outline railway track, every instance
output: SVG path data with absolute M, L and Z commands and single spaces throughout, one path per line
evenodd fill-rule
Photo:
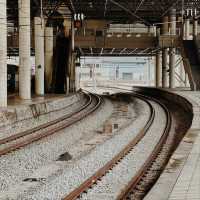
M 18 149 L 26 146 L 41 139 L 49 136 L 52 135 L 61 130 L 68 127 L 73 124 L 81 120 L 92 113 L 99 108 L 103 101 L 101 97 L 97 95 L 93 94 L 85 93 L 87 100 L 87 102 L 82 106 L 74 112 L 73 112 L 55 120 L 32 129 L 16 134 L 6 138 L 0 140 L 0 156 L 2 156 Z
M 151 126 L 152 126 L 155 116 L 155 110 L 151 102 L 152 101 L 161 106 L 165 112 L 167 121 L 165 128 L 159 142 L 155 147 L 153 151 L 146 161 L 137 173 L 130 182 L 124 189 L 120 195 L 118 196 L 118 200 L 121 199 L 130 199 L 130 193 L 132 196 L 132 193 L 138 185 L 149 168 L 155 160 L 167 138 L 171 125 L 171 117 L 169 112 L 165 106 L 161 103 L 152 98 L 137 94 L 134 94 L 134 96 L 146 102 L 150 109 L 150 115 L 148 121 L 144 126 L 142 129 L 134 139 L 120 152 L 111 160 L 104 166 L 100 169 L 92 176 L 84 182 L 77 188 L 69 194 L 64 197 L 63 200 L 74 200 L 80 198 L 83 194 L 87 193 L 87 191 L 99 183 L 104 176 L 108 173 L 113 170 L 113 168 L 117 165 L 133 151 L 134 151 L 135 146 L 139 143 L 148 131 Z
M 160 166 L 160 160 L 158 160 L 159 155 L 161 155 L 161 152 L 165 145 L 169 134 L 172 123 L 172 118 L 170 112 L 164 104 L 158 101 L 153 98 L 147 97 L 148 98 L 154 101 L 162 107 L 165 112 L 166 116 L 166 120 L 167 120 L 165 128 L 163 132 L 162 136 L 151 154 L 141 168 L 137 173 L 125 187 L 117 198 L 117 200 L 142 199 L 140 198 L 145 196 L 146 192 L 148 192 L 152 185 L 148 186 L 149 182 L 153 183 L 153 181 L 155 181 L 158 176 L 159 175 L 152 176 L 151 173 L 154 174 L 154 165 L 156 165 Z

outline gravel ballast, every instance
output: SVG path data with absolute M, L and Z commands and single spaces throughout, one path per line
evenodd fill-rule
M 22 182 L 22 180 L 26 179 L 33 176 L 39 176 L 42 174 L 47 177 L 49 173 L 53 173 L 58 170 L 63 166 L 63 162 L 58 161 L 52 164 L 50 169 L 45 166 L 50 163 L 59 159 L 60 155 L 65 153 L 85 135 L 93 133 L 103 124 L 112 113 L 113 109 L 112 103 L 110 101 L 106 100 L 104 104 L 96 111 L 88 117 L 64 130 L 63 130 L 56 134 L 37 142 L 10 154 L 0 157 L 0 164 L 1 165 L 0 172 L 0 199 L 19 199 L 17 196 L 17 192 L 20 192 L 20 184 L 24 185 L 23 186 L 23 191 L 27 187 L 31 186 L 35 184 L 35 182 Z M 41 172 L 36 171 L 40 168 L 44 168 L 42 172 Z M 44 179 L 40 179 L 39 181 L 44 181 Z M 41 173 L 45 171 L 46 175 L 43 173 Z
M 164 110 L 161 107 L 154 103 L 151 103 L 155 109 L 155 120 L 153 124 L 145 136 L 135 147 L 119 164 L 114 167 L 112 171 L 111 171 L 98 183 L 93 188 L 89 190 L 87 194 L 83 194 L 81 200 L 93 200 L 102 199 L 107 200 L 112 199 L 116 199 L 120 192 L 131 179 L 131 178 L 135 176 L 137 172 L 145 162 L 148 158 L 161 137 L 166 125 L 166 118 Z
M 112 158 L 132 139 L 136 136 L 138 132 L 143 126 L 149 118 L 150 111 L 145 102 L 137 100 L 137 107 L 141 108 L 139 114 L 132 124 L 121 130 L 121 134 L 117 134 L 109 140 L 105 141 L 102 145 L 98 145 L 86 156 L 81 158 L 74 162 L 70 163 L 66 163 L 61 172 L 50 179 L 48 182 L 39 184 L 38 187 L 33 190 L 30 190 L 24 194 L 19 195 L 17 199 L 36 199 L 34 200 L 48 199 L 55 200 L 60 199 L 66 194 L 70 192 L 81 184 L 85 180 L 93 174 L 100 168 L 103 166 Z

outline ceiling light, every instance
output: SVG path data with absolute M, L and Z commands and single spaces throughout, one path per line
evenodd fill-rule
M 108 38 L 112 37 L 112 35 L 113 34 L 109 33 L 107 35 Z
M 128 38 L 132 36 L 129 32 L 126 36 Z
M 136 34 L 137 39 L 138 38 L 141 37 L 141 34 Z
M 120 34 L 117 34 L 117 38 L 123 37 L 122 36 L 121 32 Z

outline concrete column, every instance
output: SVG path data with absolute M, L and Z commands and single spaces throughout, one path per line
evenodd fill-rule
M 168 35 L 169 33 L 169 29 L 168 16 L 164 16 L 163 19 L 162 24 L 163 22 L 161 30 L 162 35 Z
M 30 24 L 30 0 L 18 0 L 19 14 L 19 94 L 22 99 L 30 99 L 31 97 L 31 69 L 30 50 Z
M 48 93 L 51 87 L 52 78 L 53 66 L 53 27 L 46 27 L 45 30 L 45 72 L 46 88 L 46 89 Z
M 75 92 L 76 90 L 76 85 L 75 84 L 76 80 L 75 82 L 76 77 L 75 72 L 75 57 L 76 57 L 75 53 L 72 53 L 71 56 L 71 61 L 70 68 L 71 66 L 70 75 L 70 89 L 69 87 L 70 92 Z
M 72 92 L 76 91 L 75 78 L 76 80 L 75 71 L 75 58 L 76 56 L 74 52 L 75 44 L 74 45 L 75 34 L 74 23 L 75 22 L 71 21 L 71 51 L 70 55 L 71 53 L 70 57 L 71 61 L 70 68 L 71 68 L 70 73 L 70 92 Z
M 167 49 L 163 49 L 162 54 L 162 87 L 165 88 L 167 87 L 167 68 L 168 54 L 168 50 Z
M 70 81 L 71 67 L 71 59 L 69 56 L 68 71 L 66 78 L 66 94 L 69 94 L 70 90 Z M 65 36 L 66 37 L 68 37 L 69 39 L 70 35 L 71 23 L 72 22 L 67 19 L 65 19 L 64 22 Z
M 180 85 L 178 86 L 182 87 L 186 86 L 185 85 L 183 81 L 185 81 L 185 75 L 186 77 L 184 67 L 182 62 L 180 65 L 179 72 L 180 80 L 181 78 Z
M 80 67 L 76 67 L 75 74 L 76 72 L 76 91 L 80 89 Z
M 156 56 L 156 61 L 155 76 L 155 85 L 156 87 L 160 87 L 161 79 L 161 52 L 158 52 Z
M 35 93 L 38 95 L 44 95 L 44 21 L 43 19 L 39 17 L 35 17 L 34 19 L 35 41 Z
M 196 37 L 198 33 L 198 20 L 196 19 L 194 19 L 193 24 L 193 36 Z
M 175 48 L 171 48 L 170 50 L 169 57 L 169 88 L 175 88 L 175 73 L 176 57 L 175 53 L 176 49 Z
M 7 105 L 7 12 L 6 14 L 7 7 L 6 0 L 0 0 L 0 107 L 6 107 Z
M 188 40 L 190 39 L 190 19 L 188 18 L 186 19 L 185 20 L 185 39 Z
M 170 21 L 169 25 L 170 29 L 170 34 L 172 35 L 176 35 L 176 9 L 171 9 L 170 11 L 169 18 L 169 23 Z
M 180 18 L 180 15 L 177 19 L 178 22 L 176 23 L 179 33 L 180 37 L 181 35 L 183 39 L 184 33 L 184 28 L 183 23 L 184 25 L 183 21 L 183 17 L 181 16 Z

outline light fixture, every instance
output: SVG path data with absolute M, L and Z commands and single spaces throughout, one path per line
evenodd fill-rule
M 131 33 L 129 33 L 125 36 L 128 38 L 130 38 L 132 36 Z
M 138 38 L 141 37 L 141 34 L 136 34 L 137 39 Z
M 120 33 L 116 35 L 118 39 L 119 38 L 122 37 L 122 34 Z
M 108 33 L 107 36 L 109 38 L 111 38 L 113 35 L 110 33 Z

